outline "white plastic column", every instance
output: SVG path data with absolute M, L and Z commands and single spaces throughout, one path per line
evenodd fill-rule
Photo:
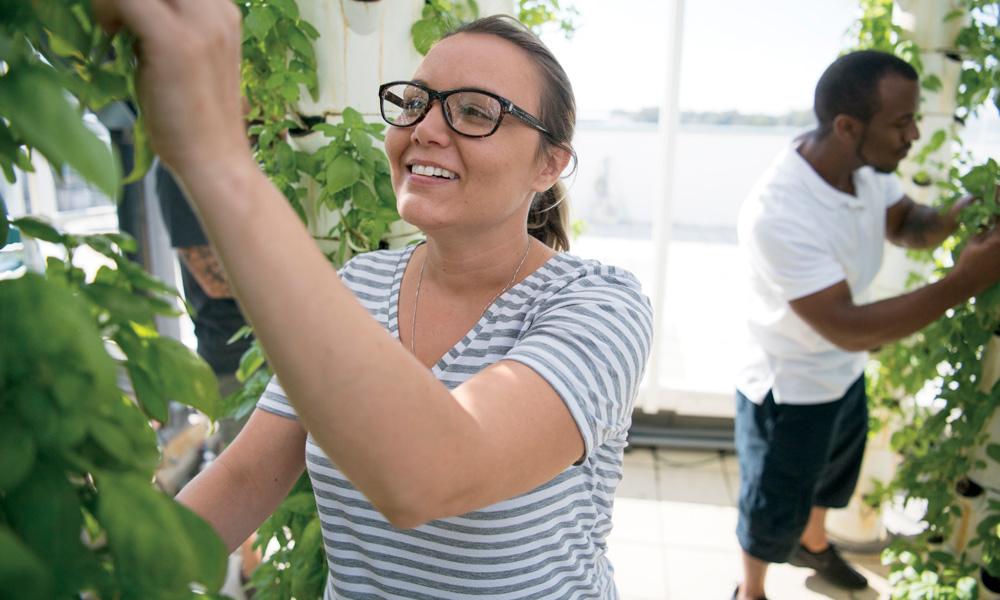
M 669 33 L 664 38 L 664 50 L 666 57 L 665 90 L 660 110 L 658 127 L 660 136 L 662 174 L 661 185 L 663 196 L 655 208 L 653 230 L 653 262 L 656 266 L 651 299 L 654 315 L 654 330 L 653 345 L 647 369 L 647 379 L 640 393 L 638 405 L 640 409 L 652 413 L 660 409 L 664 393 L 660 381 L 660 364 L 663 353 L 665 318 L 663 308 L 665 303 L 669 246 L 672 238 L 673 215 L 672 210 L 672 198 L 677 137 L 679 122 L 679 96 L 683 40 L 684 0 L 671 0 L 664 29 Z
M 926 75 L 936 74 L 942 83 L 939 93 L 922 90 L 921 112 L 923 117 L 920 127 L 925 140 L 939 129 L 951 130 L 954 126 L 955 94 L 961 66 L 944 55 L 954 47 L 954 41 L 964 22 L 959 18 L 945 23 L 944 17 L 959 6 L 955 0 L 896 0 L 900 10 L 894 11 L 894 19 L 920 48 Z M 861 498 L 874 490 L 873 479 L 888 481 L 893 477 L 899 458 L 890 448 L 890 437 L 894 430 L 891 422 L 869 441 L 857 488 L 847 508 L 829 513 L 826 528 L 836 540 L 858 547 L 880 544 L 886 536 L 879 511 L 865 505 Z M 927 266 L 908 259 L 903 249 L 886 244 L 882 268 L 871 289 L 873 300 L 899 295 L 905 290 L 905 282 L 911 272 L 929 272 Z M 900 167 L 904 191 L 917 202 L 929 204 L 936 200 L 936 186 L 920 187 L 913 184 L 912 176 L 922 168 L 936 181 L 944 177 L 951 159 L 951 148 L 946 144 L 930 156 L 925 166 L 906 160 Z M 921 146 L 918 141 L 913 150 Z

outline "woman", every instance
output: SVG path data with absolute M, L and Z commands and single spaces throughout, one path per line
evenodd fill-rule
M 556 251 L 567 246 L 559 177 L 570 159 L 574 109 L 572 91 L 559 64 L 534 36 L 505 18 L 479 20 L 435 45 L 410 81 L 381 86 L 383 115 L 391 124 L 385 140 L 401 216 L 428 235 L 423 245 L 359 256 L 343 267 L 338 279 L 282 197 L 256 168 L 241 132 L 238 88 L 239 18 L 228 0 L 110 0 L 98 5 L 107 24 L 120 18 L 139 36 L 143 53 L 140 91 L 157 151 L 184 182 L 277 375 L 242 433 L 224 454 L 178 496 L 213 525 L 232 549 L 276 507 L 307 464 L 316 491 L 330 566 L 327 598 L 392 597 L 615 598 L 615 589 L 605 547 L 633 402 L 650 345 L 651 313 L 634 277 L 623 271 Z

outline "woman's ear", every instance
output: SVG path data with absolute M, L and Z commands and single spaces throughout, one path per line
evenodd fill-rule
M 541 168 L 536 179 L 533 189 L 537 192 L 544 192 L 553 186 L 563 173 L 572 158 L 572 152 L 565 148 L 557 146 L 549 146 L 545 151 L 541 159 Z

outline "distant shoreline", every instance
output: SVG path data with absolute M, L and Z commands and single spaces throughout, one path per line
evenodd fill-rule
M 719 124 L 701 123 L 690 123 L 680 122 L 679 131 L 690 132 L 721 133 L 738 135 L 742 133 L 780 135 L 797 134 L 809 130 L 810 126 L 800 127 L 784 125 Z M 659 123 L 654 122 L 642 122 L 611 119 L 589 118 L 580 118 L 577 123 L 577 128 L 595 131 L 609 131 L 642 133 L 657 132 Z

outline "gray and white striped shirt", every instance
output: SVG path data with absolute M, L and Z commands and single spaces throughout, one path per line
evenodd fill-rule
M 502 599 L 617 598 L 612 568 L 606 556 L 606 537 L 610 531 L 614 493 L 622 475 L 622 459 L 634 401 L 650 349 L 652 326 L 651 308 L 636 279 L 627 271 L 560 253 L 528 277 L 501 295 L 468 333 L 433 368 L 434 375 L 452 390 L 481 370 L 499 360 L 513 360 L 531 367 L 552 386 L 569 408 L 586 444 L 585 458 L 550 481 L 529 492 L 470 513 L 433 521 L 411 530 L 395 529 L 335 467 L 310 437 L 306 442 L 306 460 L 316 497 L 330 570 L 325 598 L 415 598 L 433 600 L 476 597 Z M 373 252 L 356 257 L 341 270 L 342 280 L 381 324 L 398 339 L 397 299 L 404 270 L 413 251 L 413 246 L 401 250 Z M 293 419 L 296 415 L 277 380 L 273 379 L 257 405 L 262 409 Z

